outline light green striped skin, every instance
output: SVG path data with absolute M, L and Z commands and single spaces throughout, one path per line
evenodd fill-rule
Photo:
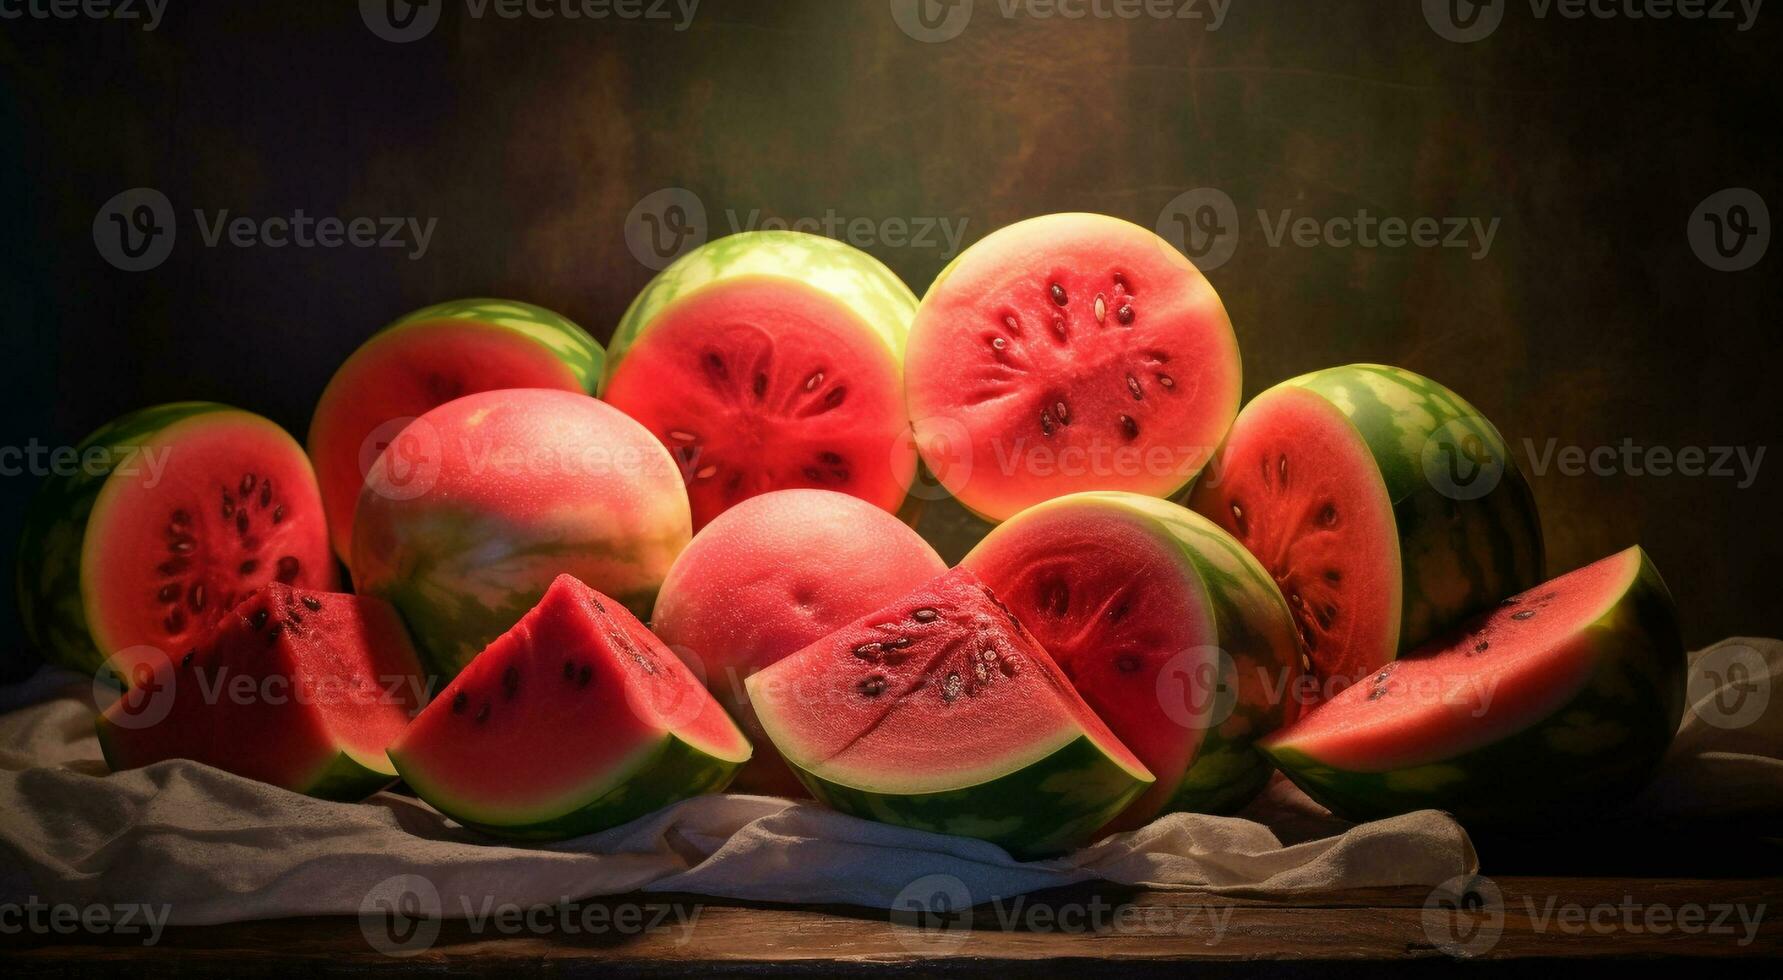
M 51 475 L 39 490 L 28 512 L 18 551 L 16 593 L 25 635 L 51 663 L 93 675 L 104 665 L 107 655 L 96 648 L 90 633 L 81 580 L 81 560 L 86 529 L 99 493 L 112 475 L 113 466 L 90 472 L 82 464 L 70 475 Z M 89 450 L 105 448 L 105 459 L 117 463 L 122 452 L 144 446 L 169 426 L 208 413 L 239 411 L 226 405 L 206 402 L 180 402 L 146 408 L 122 416 L 91 434 L 76 447 L 76 456 L 84 460 Z
M 1386 487 L 1399 533 L 1403 596 L 1398 652 L 1403 653 L 1502 599 L 1539 584 L 1543 580 L 1544 554 L 1541 525 L 1532 493 L 1498 430 L 1465 400 L 1441 384 L 1410 371 L 1382 365 L 1358 364 L 1310 373 L 1282 383 L 1318 393 L 1347 417 L 1369 448 Z M 1454 499 L 1426 477 L 1423 460 L 1426 445 L 1439 430 L 1450 436 L 1462 433 L 1475 439 L 1486 457 L 1503 462 L 1502 476 L 1494 489 L 1475 500 Z
M 581 836 L 619 826 L 692 796 L 723 791 L 749 756 L 747 751 L 735 759 L 711 753 L 675 735 L 671 733 L 628 774 L 615 780 L 606 772 L 597 775 L 598 786 L 584 799 L 565 809 L 550 812 L 522 811 L 499 813 L 455 799 L 449 789 L 406 766 L 399 753 L 391 752 L 392 763 L 418 796 L 453 819 L 491 835 L 520 840 L 558 840 Z
M 469 298 L 441 303 L 409 313 L 385 327 L 377 336 L 382 337 L 418 325 L 442 321 L 461 321 L 503 328 L 533 341 L 546 348 L 570 371 L 584 391 L 592 394 L 598 387 L 606 364 L 606 352 L 596 340 L 574 322 L 548 309 L 519 301 L 488 298 Z
M 978 838 L 999 845 L 1020 859 L 1035 859 L 1064 853 L 1089 843 L 1095 832 L 1146 790 L 1149 784 L 1118 764 L 1087 736 L 1079 736 L 1048 756 L 1028 766 L 981 784 L 953 791 L 922 794 L 900 794 L 875 792 L 826 780 L 794 764 L 790 767 L 816 799 L 839 811 L 867 819 L 937 833 Z
M 1648 780 L 1669 747 L 1682 715 L 1687 662 L 1671 593 L 1643 551 L 1639 573 L 1603 615 L 1567 642 L 1589 644 L 1597 666 L 1581 687 L 1563 705 L 1515 733 L 1475 749 L 1419 765 L 1379 771 L 1360 771 L 1328 765 L 1295 746 L 1291 729 L 1262 747 L 1297 786 L 1338 815 L 1360 822 L 1430 808 L 1449 811 L 1469 827 L 1550 828 L 1562 820 L 1593 820 L 1603 808 L 1634 794 Z
M 907 334 L 918 304 L 915 296 L 896 275 L 869 254 L 826 237 L 791 231 L 745 232 L 717 239 L 687 253 L 654 278 L 638 296 L 619 322 L 610 344 L 606 375 L 609 382 L 632 346 L 641 341 L 672 305 L 702 289 L 737 278 L 770 277 L 786 279 L 825 293 L 846 306 L 893 355 L 896 363 L 901 364 Z

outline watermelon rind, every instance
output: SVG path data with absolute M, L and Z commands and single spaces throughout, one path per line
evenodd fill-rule
M 1672 596 L 1649 556 L 1638 548 L 1634 571 L 1598 617 L 1565 642 L 1588 646 L 1595 665 L 1579 688 L 1556 709 L 1534 718 L 1516 733 L 1444 758 L 1442 746 L 1429 746 L 1429 761 L 1375 771 L 1330 765 L 1297 744 L 1291 728 L 1260 746 L 1298 787 L 1338 815 L 1355 820 L 1370 820 L 1423 809 L 1445 809 L 1470 826 L 1519 828 L 1552 827 L 1557 818 L 1586 816 L 1635 792 L 1648 780 L 1671 743 L 1682 715 L 1686 660 Z
M 916 297 L 894 273 L 871 255 L 844 243 L 817 235 L 791 231 L 760 231 L 740 233 L 716 239 L 686 254 L 656 276 L 636 298 L 621 319 L 609 344 L 603 392 L 633 345 L 643 339 L 671 306 L 700 290 L 742 278 L 770 277 L 825 293 L 848 308 L 868 333 L 889 351 L 900 365 L 908 332 L 917 307 Z
M 548 309 L 520 301 L 490 298 L 468 298 L 432 305 L 405 315 L 383 328 L 368 344 L 393 334 L 440 321 L 452 321 L 487 326 L 508 331 L 545 347 L 569 370 L 584 391 L 592 394 L 597 388 L 605 367 L 606 351 L 588 332 L 567 318 Z
M 1000 846 L 1017 858 L 1042 858 L 1062 854 L 1089 842 L 1090 836 L 1145 791 L 1152 781 L 1148 773 L 1134 771 L 1121 764 L 1086 734 L 1072 738 L 1057 750 L 1017 770 L 977 784 L 942 792 L 907 794 L 880 792 L 829 780 L 792 762 L 790 768 L 816 799 L 841 812 L 863 818 L 929 832 L 977 838 Z
M 607 770 L 592 776 L 587 793 L 567 795 L 569 802 L 542 809 L 502 810 L 492 805 L 471 803 L 444 780 L 405 764 L 399 751 L 390 752 L 391 761 L 411 789 L 424 800 L 459 823 L 495 836 L 521 840 L 563 840 L 619 826 L 692 796 L 723 791 L 750 755 L 746 741 L 737 733 L 742 752 L 728 752 L 722 747 L 703 747 L 672 731 L 634 754 L 620 771 Z
M 111 653 L 100 650 L 90 625 L 101 612 L 89 607 L 81 576 L 86 534 L 102 492 L 127 453 L 160 444 L 178 434 L 170 431 L 177 425 L 223 415 L 249 419 L 264 425 L 271 440 L 288 442 L 290 451 L 300 458 L 303 449 L 273 422 L 221 403 L 190 401 L 159 405 L 130 412 L 101 427 L 75 446 L 75 456 L 84 462 L 70 472 L 51 475 L 40 488 L 28 511 L 18 553 L 16 592 L 25 636 L 49 662 L 87 674 L 99 674 Z M 90 454 L 107 464 L 89 469 L 84 463 Z M 124 679 L 105 673 L 121 685 Z

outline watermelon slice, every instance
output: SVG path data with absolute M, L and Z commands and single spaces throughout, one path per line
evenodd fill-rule
M 722 790 L 752 753 L 748 741 L 696 677 L 621 605 L 569 575 L 558 576 L 534 609 L 469 663 L 391 747 L 388 754 L 406 782 L 423 799 L 463 824 L 500 836 L 525 839 L 564 839 L 620 825 L 690 796 Z
M 1438 633 L 1542 579 L 1542 534 L 1533 496 L 1495 427 L 1467 402 L 1439 383 L 1401 368 L 1361 364 L 1316 372 L 1281 383 L 1257 396 L 1240 414 L 1214 462 L 1196 484 L 1189 503 L 1244 544 L 1278 582 L 1296 618 L 1306 656 L 1325 694 L 1334 694 Z M 1469 482 L 1434 466 L 1443 456 L 1477 478 Z
M 911 327 L 906 364 L 909 411 L 920 456 L 946 489 L 967 508 L 995 523 L 1039 501 L 1077 491 L 1116 489 L 1168 498 L 1185 487 L 1208 461 L 1238 411 L 1241 389 L 1240 357 L 1232 325 L 1216 292 L 1196 267 L 1157 235 L 1133 223 L 1098 214 L 1054 214 L 1001 228 L 962 253 L 930 286 Z
M 528 303 L 498 299 L 464 299 L 434 305 L 405 315 L 376 333 L 343 362 L 322 393 L 310 425 L 307 444 L 323 494 L 332 547 L 343 562 L 351 563 L 352 519 L 368 468 L 407 420 L 463 395 L 496 389 L 545 388 L 593 394 L 606 361 L 602 346 L 577 325 L 552 311 Z
M 900 510 L 916 472 L 916 452 L 909 439 L 902 384 L 903 344 L 917 303 L 907 287 L 877 259 L 836 240 L 797 232 L 769 231 L 725 236 L 688 253 L 658 275 L 637 298 L 616 329 L 600 396 L 642 423 L 674 454 L 687 485 L 695 531 L 747 497 L 783 488 L 829 489 L 853 495 L 891 513 Z
M 814 797 L 845 813 L 923 830 L 982 838 L 1023 857 L 1055 854 L 1075 848 L 1152 784 L 1153 776 L 1081 699 L 1047 653 L 970 569 L 957 569 L 747 679 L 747 688 L 763 729 Z
M 1507 600 L 1497 609 L 1395 661 L 1260 744 L 1290 779 L 1338 814 L 1361 821 L 1423 808 L 1447 809 L 1469 824 L 1509 826 L 1551 822 L 1558 814 L 1577 814 L 1634 792 L 1665 753 L 1681 717 L 1686 661 L 1670 593 L 1645 552 L 1636 546 Z
M 311 796 L 348 801 L 361 799 L 396 779 L 384 750 L 407 724 L 424 693 L 417 656 L 394 609 L 378 599 L 294 589 L 273 582 L 233 607 L 207 644 L 153 664 L 147 682 L 135 685 L 101 713 L 96 726 L 105 758 L 115 772 L 176 758 L 188 759 Z
M 1231 812 L 1246 804 L 1266 783 L 1274 767 L 1252 744 L 1284 723 L 1301 670 L 1294 622 L 1278 589 L 1254 557 L 1212 523 L 1179 505 L 1139 494 L 1111 491 L 1067 495 L 1027 509 L 998 527 L 962 561 L 998 593 L 1058 663 L 1085 701 L 1157 777 L 1157 782 L 1119 817 L 1111 829 L 1131 829 L 1166 811 Z

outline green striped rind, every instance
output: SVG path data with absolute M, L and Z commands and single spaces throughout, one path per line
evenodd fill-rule
M 608 594 L 642 620 L 649 616 L 662 580 L 687 539 L 674 531 L 661 538 L 614 540 L 541 535 L 554 529 L 530 532 L 494 517 L 435 509 L 406 521 L 399 534 L 405 543 L 395 550 L 405 555 L 406 567 L 363 583 L 364 590 L 394 604 L 408 627 L 425 671 L 439 679 L 451 679 L 490 642 L 513 626 L 538 603 L 559 573 L 607 584 Z M 635 569 L 634 587 L 626 590 L 609 570 L 615 564 Z M 597 563 L 609 572 L 596 574 L 592 567 Z
M 100 428 L 76 446 L 76 459 L 84 460 L 88 452 L 104 449 L 108 465 L 89 472 L 83 463 L 70 475 L 51 475 L 39 490 L 27 514 L 18 554 L 16 593 L 25 634 L 49 662 L 92 675 L 102 667 L 108 655 L 96 648 L 89 629 L 81 579 L 81 560 L 85 533 L 95 502 L 124 452 L 142 447 L 172 424 L 209 413 L 240 411 L 225 405 L 201 401 L 163 404 L 129 413 Z
M 1498 430 L 1471 405 L 1439 383 L 1412 372 L 1388 366 L 1360 364 L 1314 372 L 1282 383 L 1318 393 L 1347 417 L 1369 447 L 1388 492 L 1400 538 L 1403 591 L 1399 652 L 1404 652 L 1504 598 L 1541 583 L 1544 563 L 1542 533 L 1534 498 Z M 1447 441 L 1460 436 L 1479 448 L 1483 459 L 1501 461 L 1504 469 L 1496 487 L 1476 499 L 1457 499 L 1428 479 L 1423 465 L 1426 446 L 1439 431 Z
M 1320 804 L 1351 820 L 1371 820 L 1422 809 L 1445 809 L 1470 826 L 1526 827 L 1552 824 L 1556 818 L 1592 818 L 1598 808 L 1632 795 L 1647 781 L 1668 748 L 1682 716 L 1686 658 L 1671 593 L 1643 551 L 1639 573 L 1606 613 L 1570 641 L 1587 644 L 1595 651 L 1596 667 L 1578 692 L 1560 708 L 1511 736 L 1444 760 L 1379 772 L 1355 771 L 1328 765 L 1287 743 L 1263 746 L 1285 774 Z
M 394 768 L 375 769 L 367 766 L 345 751 L 340 751 L 318 770 L 313 778 L 301 786 L 286 787 L 297 793 L 321 799 L 342 802 L 357 802 L 393 784 L 397 778 Z M 114 772 L 120 771 L 120 765 L 115 759 L 116 751 L 111 738 L 112 727 L 102 712 L 95 720 L 95 730 L 105 763 Z
M 931 832 L 978 838 L 1000 846 L 1021 859 L 1059 855 L 1089 842 L 1089 837 L 1141 794 L 1150 784 L 1114 761 L 1086 735 L 1079 735 L 1051 754 L 1014 772 L 976 785 L 951 791 L 921 794 L 880 793 L 827 780 L 793 763 L 793 772 L 818 800 L 841 812 L 876 821 Z
M 606 370 L 608 382 L 630 348 L 644 336 L 672 304 L 704 288 L 740 277 L 779 277 L 825 292 L 845 306 L 891 351 L 899 365 L 917 300 L 906 285 L 877 259 L 846 244 L 820 236 L 790 231 L 744 232 L 717 239 L 684 255 L 653 279 L 631 305 L 614 332 Z
M 607 353 L 590 334 L 570 320 L 550 310 L 524 302 L 487 298 L 472 298 L 441 303 L 412 312 L 386 326 L 377 336 L 386 336 L 407 328 L 439 321 L 459 321 L 499 327 L 513 332 L 543 346 L 571 372 L 582 389 L 592 394 L 601 382 Z
M 673 734 L 667 734 L 655 751 L 648 754 L 633 772 L 615 781 L 606 772 L 598 775 L 599 788 L 586 799 L 557 812 L 525 812 L 495 815 L 487 807 L 467 806 L 455 799 L 449 789 L 406 766 L 398 754 L 392 753 L 392 761 L 411 789 L 426 802 L 465 825 L 495 836 L 526 840 L 556 840 L 580 836 L 619 826 L 692 796 L 723 791 L 749 756 L 734 760 L 710 753 Z

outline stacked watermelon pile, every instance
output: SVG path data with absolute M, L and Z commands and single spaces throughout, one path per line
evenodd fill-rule
M 321 396 L 304 448 L 267 419 L 220 405 L 187 402 L 139 411 L 96 432 L 79 450 L 96 464 L 43 487 L 21 548 L 19 594 L 29 632 L 50 660 L 113 680 L 122 690 L 98 721 L 107 758 L 118 770 L 186 758 L 310 795 L 353 800 L 398 781 L 465 825 L 499 836 L 550 840 L 615 826 L 700 792 L 800 795 L 869 819 L 990 840 L 1021 856 L 1056 854 L 1173 811 L 1233 813 L 1279 770 L 1337 813 L 1362 819 L 1436 806 L 1483 824 L 1544 823 L 1635 791 L 1666 749 L 1681 712 L 1683 653 L 1669 592 L 1638 546 L 1546 583 L 1535 500 L 1492 423 L 1443 384 L 1399 368 L 1363 364 L 1317 371 L 1268 388 L 1242 407 L 1239 345 L 1219 296 L 1195 267 L 1151 232 L 1107 216 L 1038 217 L 988 235 L 943 271 L 921 300 L 871 256 L 829 239 L 777 231 L 727 237 L 690 253 L 649 283 L 603 347 L 565 317 L 525 303 L 475 299 L 425 308 L 376 333 L 342 365 Z M 912 528 L 923 501 L 946 494 L 984 520 L 989 531 L 954 570 Z

